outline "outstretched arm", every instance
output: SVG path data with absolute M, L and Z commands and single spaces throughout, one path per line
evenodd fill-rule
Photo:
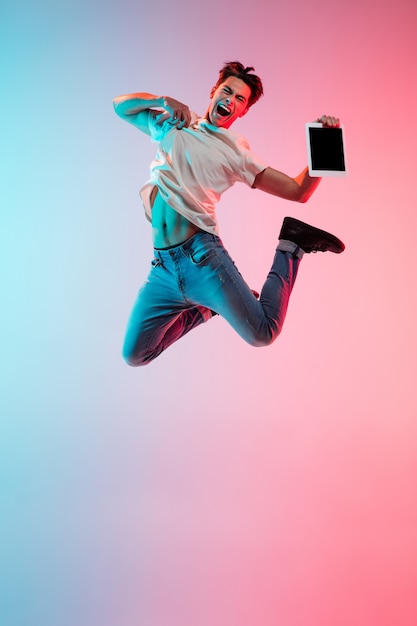
M 254 182 L 253 187 L 282 198 L 303 203 L 308 200 L 318 186 L 321 180 L 321 177 L 311 177 L 308 172 L 308 167 L 303 170 L 297 177 L 292 178 L 279 171 L 269 167 L 257 175 Z M 339 119 L 329 116 L 323 116 L 315 121 L 320 122 L 327 127 L 340 127 Z
M 126 121 L 134 125 L 149 135 L 147 120 L 149 110 L 158 108 L 161 112 L 159 123 L 169 120 L 172 125 L 181 128 L 188 126 L 191 120 L 191 115 L 189 107 L 169 96 L 161 96 L 161 97 L 146 93 L 133 93 L 114 98 L 113 104 L 116 114 Z

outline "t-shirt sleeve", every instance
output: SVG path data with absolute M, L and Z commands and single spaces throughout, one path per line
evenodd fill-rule
M 241 166 L 239 169 L 240 180 L 249 186 L 252 187 L 256 177 L 259 173 L 265 170 L 270 165 L 252 151 L 246 139 L 242 137 L 239 141 L 239 145 L 241 152 Z

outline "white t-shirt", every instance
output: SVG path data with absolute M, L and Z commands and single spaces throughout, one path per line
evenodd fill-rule
M 151 138 L 159 144 L 156 156 L 150 167 L 151 176 L 140 192 L 147 218 L 151 221 L 150 195 L 155 184 L 164 200 L 176 211 L 198 227 L 213 234 L 218 234 L 215 206 L 223 192 L 230 188 L 236 182 L 245 182 L 249 187 L 253 185 L 256 175 L 268 167 L 265 162 L 252 153 L 246 139 L 226 129 L 218 128 L 193 113 L 190 126 L 179 130 L 166 122 L 158 126 L 155 122 L 159 112 L 150 111 L 148 122 Z

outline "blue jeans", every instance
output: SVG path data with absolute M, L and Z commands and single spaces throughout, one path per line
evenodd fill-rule
M 128 323 L 122 355 L 128 364 L 134 366 L 145 365 L 157 357 L 164 350 L 195 327 L 209 320 L 215 312 L 224 317 L 246 342 L 254 346 L 265 346 L 271 344 L 281 332 L 287 310 L 289 299 L 295 280 L 302 252 L 294 243 L 281 241 L 276 250 L 271 268 L 258 300 L 244 280 L 218 237 L 205 232 L 199 232 L 180 245 L 161 250 L 155 249 L 150 274 L 140 290 Z

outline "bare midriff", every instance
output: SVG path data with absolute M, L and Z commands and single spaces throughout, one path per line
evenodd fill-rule
M 181 244 L 198 232 L 202 232 L 202 230 L 177 212 L 164 201 L 158 192 L 156 185 L 152 190 L 150 198 L 152 209 L 153 244 L 155 248 L 163 249 Z

